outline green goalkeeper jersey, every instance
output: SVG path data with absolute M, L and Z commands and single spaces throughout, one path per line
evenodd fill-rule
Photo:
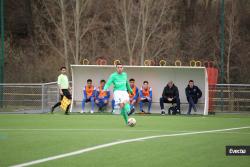
M 104 91 L 105 91 L 109 88 L 112 83 L 113 83 L 114 87 L 114 91 L 119 90 L 123 91 L 127 91 L 132 92 L 132 90 L 128 82 L 127 78 L 127 74 L 124 72 L 123 72 L 120 74 L 116 72 L 112 73 L 114 74 L 111 74 L 107 82 L 104 87 Z

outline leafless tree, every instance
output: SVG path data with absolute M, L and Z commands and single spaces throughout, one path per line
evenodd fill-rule
M 180 59 L 183 65 L 189 65 L 189 61 L 192 59 L 203 61 L 213 61 L 218 64 L 221 62 L 220 51 L 220 0 L 184 0 L 180 1 L 172 0 L 81 0 L 30 0 L 20 1 L 8 0 L 7 3 L 6 18 L 7 34 L 12 34 L 14 39 L 11 46 L 11 57 L 6 57 L 8 76 L 15 76 L 15 71 L 11 68 L 21 63 L 33 64 L 24 68 L 18 65 L 18 70 L 23 72 L 22 77 L 23 81 L 42 81 L 50 81 L 54 78 L 57 71 L 46 76 L 47 73 L 56 69 L 64 63 L 66 67 L 70 64 L 79 64 L 82 59 L 86 58 L 94 65 L 99 57 L 107 60 L 108 64 L 113 64 L 114 60 L 119 59 L 125 64 L 136 65 L 144 65 L 144 60 L 149 59 L 154 60 L 158 64 L 161 59 L 166 60 L 168 65 L 173 65 L 176 59 Z M 225 0 L 225 63 L 224 68 L 226 73 L 224 80 L 229 83 L 249 82 L 249 45 L 250 37 L 249 32 L 250 4 L 250 0 Z M 38 64 L 36 60 L 42 61 L 46 66 L 39 67 L 39 70 L 35 70 Z M 35 77 L 24 75 L 30 70 Z M 12 77 L 9 81 L 15 80 L 19 81 L 20 77 Z M 8 45 L 6 45 L 6 53 L 8 49 Z M 15 10 L 22 9 L 16 12 L 12 12 Z M 31 3 L 31 7 L 26 7 Z M 30 17 L 26 17 L 28 13 Z
M 150 49 L 149 43 L 154 42 L 153 38 L 160 39 L 156 37 L 159 36 L 166 37 L 164 30 L 164 26 L 167 27 L 166 25 L 170 22 L 170 18 L 172 10 L 169 10 L 175 5 L 175 1 L 171 0 L 164 0 L 158 1 L 150 0 L 146 0 L 130 1 L 123 0 L 119 1 L 116 1 L 116 9 L 118 14 L 116 19 L 116 23 L 121 31 L 123 34 L 124 32 L 126 46 L 128 51 L 129 59 L 129 63 L 131 66 L 134 59 L 134 56 L 138 55 L 140 58 L 140 64 L 143 66 L 146 52 Z M 152 53 L 158 54 L 164 49 L 160 47 L 164 43 L 167 38 L 161 38 L 160 43 L 157 50 L 157 46 Z
M 96 18 L 94 13 L 92 17 L 88 17 L 91 7 L 91 2 L 93 1 L 87 0 L 77 0 L 73 1 L 61 0 L 55 1 L 45 0 L 41 0 L 38 2 L 34 3 L 34 8 L 37 13 L 42 17 L 46 24 L 41 23 L 39 26 L 39 32 L 40 30 L 42 40 L 46 41 L 53 50 L 59 55 L 64 58 L 66 67 L 67 66 L 68 68 L 73 59 L 73 64 L 79 64 L 82 58 L 80 53 L 81 51 L 81 43 L 86 34 L 94 23 Z M 61 44 L 62 41 L 63 47 Z
M 239 41 L 239 37 L 238 32 L 239 17 L 237 9 L 237 1 L 231 1 L 230 4 L 228 4 L 227 12 L 225 16 L 225 24 L 226 42 L 226 47 L 225 45 L 226 50 L 225 54 L 226 58 L 226 82 L 229 83 L 231 82 L 230 77 L 230 72 L 232 69 L 230 61 L 231 62 L 232 51 L 235 49 L 235 45 L 237 45 Z M 233 56 L 238 57 L 237 53 Z

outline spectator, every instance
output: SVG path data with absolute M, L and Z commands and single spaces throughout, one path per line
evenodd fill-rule
M 91 109 L 90 113 L 94 113 L 94 107 L 95 103 L 94 101 L 96 89 L 92 84 L 92 80 L 90 79 L 87 80 L 87 85 L 84 87 L 83 92 L 82 108 L 81 114 L 82 113 L 84 113 L 85 103 L 90 102 L 91 102 Z
M 180 103 L 179 92 L 177 86 L 174 85 L 173 81 L 169 81 L 166 86 L 165 86 L 163 91 L 162 96 L 160 99 L 161 114 L 164 115 L 165 115 L 164 104 L 165 103 L 172 103 L 172 104 L 176 103 L 177 107 L 176 105 L 176 112 L 180 114 Z
M 105 91 L 103 91 L 104 86 L 106 83 L 106 81 L 105 80 L 101 80 L 100 82 L 100 86 L 98 87 L 96 91 L 96 95 L 95 102 L 99 108 L 99 111 L 103 112 L 105 109 L 108 103 L 110 96 L 110 92 L 109 90 Z
M 188 113 L 186 114 L 190 115 L 191 113 L 192 107 L 194 110 L 195 113 L 197 110 L 195 103 L 196 105 L 197 103 L 199 98 L 201 98 L 202 94 L 201 90 L 196 86 L 194 85 L 194 81 L 192 80 L 190 80 L 188 85 L 185 90 L 186 95 L 188 103 L 189 103 Z
M 140 109 L 141 113 L 145 113 L 143 109 L 143 105 L 144 103 L 148 103 L 148 113 L 150 113 L 152 101 L 152 89 L 153 88 L 149 87 L 149 82 L 147 81 L 145 81 L 144 80 L 143 85 L 140 90 Z
M 132 112 L 130 113 L 133 113 L 135 109 L 135 103 L 136 103 L 139 96 L 139 90 L 136 86 L 135 83 L 135 79 L 131 78 L 129 81 L 131 89 L 132 89 L 133 93 L 134 94 L 129 93 L 130 103 L 130 108 Z

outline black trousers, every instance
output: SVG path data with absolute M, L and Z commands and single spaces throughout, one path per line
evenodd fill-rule
M 69 99 L 73 99 L 72 98 L 71 94 L 68 89 L 62 89 L 63 95 L 61 95 L 60 99 L 61 100 L 52 107 L 55 108 L 61 105 L 61 101 L 63 98 L 63 96 L 65 96 Z M 66 110 L 66 112 L 68 112 L 70 105 L 69 105 Z
M 173 103 L 171 104 L 176 103 L 177 105 L 177 109 L 181 110 L 180 109 L 180 101 L 179 97 L 173 99 L 173 101 L 168 101 L 168 99 L 166 98 L 161 97 L 160 100 L 160 106 L 162 111 L 164 108 L 164 103 Z

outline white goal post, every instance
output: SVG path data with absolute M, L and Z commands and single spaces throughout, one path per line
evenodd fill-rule
M 208 79 L 206 69 L 205 67 L 176 66 L 124 66 L 124 70 L 128 75 L 128 80 L 134 77 L 136 85 L 139 89 L 142 85 L 143 81 L 148 80 L 149 84 L 153 91 L 153 98 L 152 113 L 160 113 L 159 97 L 160 99 L 164 87 L 168 81 L 172 80 L 179 90 L 180 99 L 181 103 L 181 107 L 182 113 L 186 113 L 188 105 L 185 93 L 185 89 L 187 85 L 189 80 L 194 80 L 194 84 L 198 86 L 201 90 L 203 94 L 201 98 L 198 103 L 198 109 L 200 114 L 207 115 L 208 113 Z M 116 71 L 115 65 L 71 65 L 72 77 L 72 99 L 71 112 L 81 112 L 81 103 L 83 96 L 83 87 L 86 85 L 87 79 L 92 79 L 94 86 L 98 87 L 101 79 L 105 79 L 107 81 L 110 74 Z M 110 89 L 112 93 L 112 86 Z M 109 102 L 109 107 L 111 104 Z

